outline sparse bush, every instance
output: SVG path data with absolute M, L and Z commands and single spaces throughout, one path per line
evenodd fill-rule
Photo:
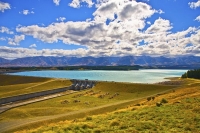
M 80 129 L 79 125 L 75 125 L 74 128 L 74 130 L 80 130 Z
M 133 111 L 137 109 L 137 108 L 134 107 L 130 110 Z
M 150 101 L 151 99 L 151 97 L 149 97 L 148 96 L 147 101 Z
M 169 102 L 165 99 L 163 97 L 160 103 L 167 103 Z
M 121 127 L 120 125 L 120 129 L 127 129 L 127 126 L 126 125 L 122 125 Z
M 66 130 L 68 131 L 73 129 L 71 127 L 67 127 Z
M 80 102 L 80 100 L 75 100 L 72 102 L 76 103 Z
M 111 126 L 119 126 L 121 124 L 117 121 L 115 120 L 111 122 L 110 125 Z
M 191 131 L 192 130 L 189 124 L 186 124 L 185 130 L 187 131 Z
M 86 117 L 86 120 L 92 120 L 92 117 L 88 117 L 90 116 Z
M 156 97 L 152 97 L 152 100 L 156 99 L 154 98 Z
M 133 106 L 140 106 L 140 103 L 138 103 Z
M 72 122 L 72 123 L 77 122 L 79 121 L 76 119 L 75 118 Z
M 157 102 L 156 105 L 158 107 L 160 107 L 162 104 L 163 103 Z
M 93 127 L 87 124 L 83 124 L 82 127 L 84 129 L 91 128 Z

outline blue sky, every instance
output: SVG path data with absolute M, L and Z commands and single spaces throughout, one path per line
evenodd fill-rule
M 79 57 L 88 56 L 92 56 L 96 57 L 103 56 L 127 56 L 131 55 L 136 56 L 142 55 L 155 56 L 176 56 L 191 55 L 200 56 L 200 0 L 33 0 L 22 0 L 18 1 L 14 0 L 0 0 L 0 57 L 10 59 L 33 56 L 75 56 Z

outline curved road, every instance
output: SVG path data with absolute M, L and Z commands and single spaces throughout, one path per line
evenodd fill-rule
M 64 92 L 66 93 L 61 92 L 63 93 L 59 93 L 48 95 L 47 95 L 37 98 L 28 100 L 21 102 L 10 104 L 2 106 L 0 106 L 0 113 L 4 113 L 3 112 L 12 108 L 20 106 L 25 105 L 32 103 L 33 103 L 45 100 L 57 97 L 70 94 L 75 92 L 77 91 L 73 91 L 72 90 L 68 91 Z

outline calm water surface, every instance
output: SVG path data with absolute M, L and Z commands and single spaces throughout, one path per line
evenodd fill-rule
M 63 71 L 58 70 L 54 70 L 36 71 L 30 71 L 14 73 L 10 73 L 13 75 L 33 76 L 38 77 L 49 77 L 58 78 L 77 79 L 87 79 L 91 80 L 108 81 L 123 82 L 142 83 L 154 83 L 168 80 L 164 78 L 171 77 L 179 77 L 187 71 L 188 70 L 173 70 L 153 69 L 142 69 L 144 70 L 132 71 L 110 71 L 100 70 L 96 70 L 78 71 L 80 70 L 67 71 L 61 70 Z

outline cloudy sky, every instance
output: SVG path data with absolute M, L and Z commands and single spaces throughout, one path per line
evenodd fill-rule
M 32 56 L 78 56 L 76 57 L 91 56 L 95 57 L 104 56 L 125 56 L 129 55 L 168 56 L 174 56 L 191 55 L 200 56 L 200 0 L 19 0 L 0 0 L 0 57 L 11 59 Z

